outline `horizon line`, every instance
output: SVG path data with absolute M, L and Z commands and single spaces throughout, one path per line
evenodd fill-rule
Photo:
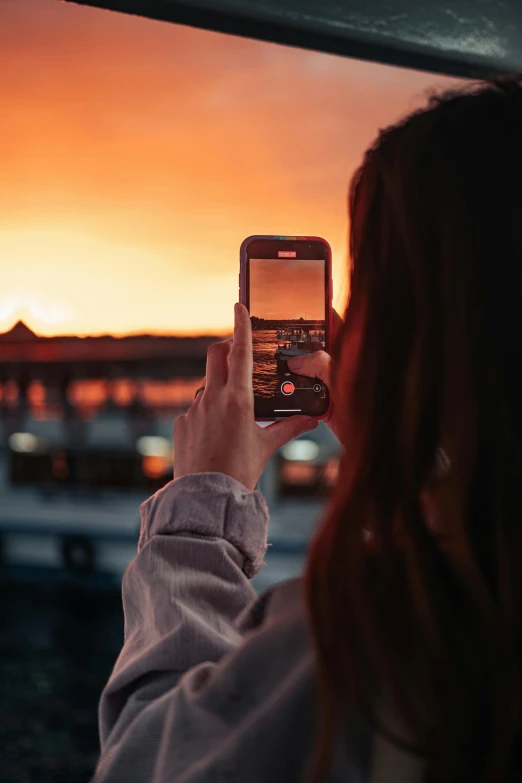
M 221 338 L 227 338 L 231 336 L 233 330 L 225 331 L 217 331 L 213 333 L 195 331 L 179 332 L 168 332 L 153 330 L 148 331 L 144 330 L 136 330 L 125 332 L 111 332 L 106 330 L 93 332 L 56 332 L 52 334 L 44 334 L 34 329 L 21 319 L 19 319 L 5 330 L 0 331 L 0 339 L 14 331 L 17 326 L 23 326 L 38 339 L 73 338 L 83 339 L 90 338 L 96 339 L 106 337 L 116 339 L 140 337 L 190 339 Z

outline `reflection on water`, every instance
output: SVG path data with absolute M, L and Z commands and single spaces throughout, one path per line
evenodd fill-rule
M 253 353 L 254 367 L 253 382 L 254 394 L 259 397 L 271 398 L 277 393 L 280 383 L 275 356 L 278 343 L 276 330 L 260 330 L 258 331 L 253 331 Z
M 27 391 L 27 406 L 32 417 L 39 420 L 62 418 L 67 408 L 73 409 L 75 417 L 83 420 L 93 418 L 102 410 L 113 409 L 136 414 L 146 409 L 160 415 L 168 414 L 176 409 L 186 407 L 191 403 L 195 392 L 201 383 L 201 376 L 185 378 L 175 378 L 168 380 L 151 380 L 126 378 L 93 380 L 88 379 L 72 381 L 68 384 L 65 399 L 61 390 L 50 386 L 45 386 L 40 380 L 33 380 L 29 385 Z M 11 379 L 0 385 L 0 409 L 7 414 L 18 409 L 20 403 L 18 385 Z
M 253 385 L 254 393 L 257 397 L 272 399 L 277 396 L 281 397 L 280 390 L 281 382 L 286 378 L 290 379 L 296 388 L 310 388 L 314 381 L 289 371 L 286 361 L 279 366 L 276 360 L 276 351 L 282 340 L 277 338 L 277 330 L 253 330 L 253 358 L 254 362 Z
M 2 622 L 0 629 L 0 745 L 2 752 L 1 783 L 86 783 L 91 778 L 99 753 L 97 721 L 97 707 L 100 694 L 113 666 L 122 642 L 123 626 L 120 592 L 85 592 L 71 585 L 52 587 L 0 583 Z

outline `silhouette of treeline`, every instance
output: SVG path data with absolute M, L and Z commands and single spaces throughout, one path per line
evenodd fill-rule
M 37 335 L 20 320 L 9 332 L 0 335 L 0 382 L 21 376 L 43 379 L 48 383 L 51 375 L 59 380 L 66 377 L 82 378 L 129 377 L 165 378 L 198 376 L 203 372 L 208 347 L 219 338 L 211 336 L 188 337 L 171 335 L 138 334 L 121 336 L 104 335 L 88 336 L 63 335 L 48 337 Z
M 278 319 L 272 320 L 251 316 L 252 329 L 257 330 L 262 330 L 279 329 L 289 327 L 300 327 L 323 328 L 324 326 L 324 320 L 305 319 L 302 317 L 298 319 Z
M 194 345 L 198 342 L 216 341 L 224 338 L 208 334 L 195 336 L 158 333 L 132 333 L 120 335 L 113 335 L 109 333 L 90 335 L 63 334 L 51 336 L 42 336 L 31 330 L 24 322 L 19 320 L 11 329 L 4 333 L 0 333 L 0 343 L 21 343 L 36 342 L 41 343 L 82 342 L 101 343 L 105 341 L 119 342 L 119 343 L 136 341 L 140 340 L 177 342 L 181 343 L 191 341 Z

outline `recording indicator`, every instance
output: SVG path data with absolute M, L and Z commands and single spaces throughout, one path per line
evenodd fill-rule
M 282 393 L 287 396 L 293 394 L 295 390 L 295 385 L 290 381 L 286 381 L 282 383 L 281 388 Z

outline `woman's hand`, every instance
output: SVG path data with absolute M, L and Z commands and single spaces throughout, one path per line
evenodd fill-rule
M 329 354 L 324 351 L 319 351 L 310 354 L 307 356 L 290 358 L 287 363 L 290 370 L 297 374 L 312 378 L 318 378 L 327 386 L 332 396 L 331 383 L 331 376 L 332 360 Z M 331 404 L 330 409 L 324 421 L 338 438 L 340 438 L 340 424 L 339 417 L 335 409 L 335 401 L 331 398 Z M 338 333 L 342 327 L 343 321 L 339 314 L 334 309 L 333 314 L 333 327 L 332 342 L 335 340 Z
M 294 416 L 262 428 L 257 425 L 254 418 L 254 402 L 252 380 L 252 338 L 250 316 L 245 306 L 236 303 L 234 333 L 233 339 L 212 345 L 208 350 L 205 385 L 204 390 L 198 394 L 187 413 L 177 418 L 174 424 L 175 458 L 174 477 L 203 472 L 220 472 L 237 479 L 249 490 L 254 489 L 269 458 L 277 449 L 296 436 L 317 427 L 317 420 L 307 416 Z

